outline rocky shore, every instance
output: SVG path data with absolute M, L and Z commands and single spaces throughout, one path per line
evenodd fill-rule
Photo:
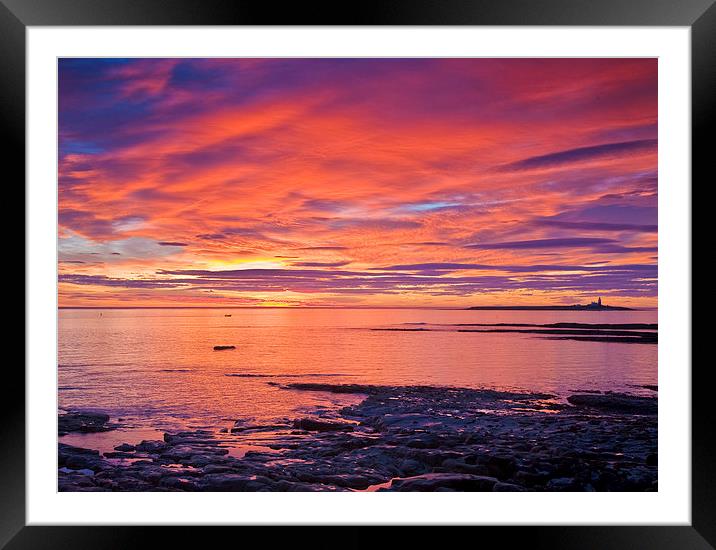
M 378 386 L 349 384 L 296 383 L 279 386 L 285 391 L 331 392 L 365 397 L 358 404 L 335 411 L 319 410 L 315 415 L 263 425 L 240 419 L 232 426 L 218 432 L 200 431 L 165 433 L 163 439 L 118 445 L 112 452 L 104 452 L 58 443 L 59 491 L 653 491 L 657 489 L 657 398 L 594 392 L 575 393 L 564 404 L 551 395 L 458 388 L 418 386 Z M 76 411 L 59 416 L 60 433 L 117 429 L 106 415 Z

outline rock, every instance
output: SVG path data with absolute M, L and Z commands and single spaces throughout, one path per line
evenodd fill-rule
M 73 470 L 80 470 L 87 469 L 97 471 L 105 469 L 106 465 L 99 455 L 99 451 L 76 447 L 60 443 L 58 446 L 58 466 L 61 467 L 63 466 Z
M 271 479 L 261 476 L 256 476 L 237 474 L 211 474 L 204 477 L 200 482 L 199 487 L 205 491 L 213 491 L 222 492 L 235 491 L 239 492 L 248 491 L 253 491 L 272 483 Z
M 161 479 L 159 483 L 160 486 L 184 491 L 195 491 L 197 487 L 195 483 L 188 479 L 180 477 L 174 476 L 168 476 Z
M 109 452 L 106 452 L 102 454 L 107 458 L 133 458 L 136 456 L 132 453 L 117 451 L 113 451 Z
M 502 479 L 506 479 L 511 477 L 516 472 L 517 468 L 514 458 L 510 456 L 487 456 L 483 462 L 488 470 L 490 475 Z
M 448 458 L 443 461 L 440 467 L 444 472 L 465 473 L 483 476 L 489 476 L 490 472 L 486 466 L 481 464 L 469 464 L 462 459 Z
M 148 453 L 158 453 L 164 450 L 167 446 L 164 441 L 152 440 L 144 440 L 135 446 L 136 451 Z
M 589 394 L 583 394 L 573 395 L 567 398 L 568 402 L 577 407 L 591 408 L 608 412 L 639 414 L 657 414 L 658 410 L 658 403 L 656 398 L 625 395 L 613 393 L 601 395 Z
M 439 488 L 444 488 L 462 491 L 491 491 L 497 482 L 496 478 L 466 474 L 439 473 L 432 473 L 413 477 L 393 480 L 390 486 L 391 490 L 404 491 L 435 491 Z
M 426 473 L 426 468 L 424 464 L 416 460 L 411 459 L 407 459 L 402 461 L 398 467 L 399 469 L 399 473 L 401 477 L 409 477 L 418 475 Z
M 74 470 L 66 467 L 62 467 L 57 470 L 61 473 L 68 474 L 77 474 L 85 476 L 94 476 L 95 474 L 94 470 L 86 469 Z
M 323 432 L 332 431 L 353 431 L 354 425 L 349 423 L 317 420 L 309 418 L 300 419 L 294 420 L 293 425 L 294 428 L 302 430 Z
M 578 490 L 577 486 L 573 478 L 555 478 L 550 480 L 547 484 L 546 489 L 549 491 L 573 491 Z
M 451 459 L 458 460 L 462 458 L 462 454 L 456 451 L 443 450 L 439 449 L 417 449 L 405 448 L 405 455 L 408 457 L 422 462 L 429 466 L 434 467 L 442 465 L 446 460 Z
M 411 437 L 406 443 L 408 447 L 412 448 L 429 449 L 433 449 L 437 448 L 441 446 L 441 438 L 435 434 L 427 433 L 423 433 Z
M 103 413 L 87 412 L 70 412 L 70 413 L 58 415 L 58 435 L 64 435 L 75 432 L 84 433 L 91 433 L 109 431 L 115 429 L 115 426 L 108 425 L 109 420 L 109 416 Z
M 217 351 L 224 350 L 229 350 L 236 349 L 236 346 L 232 345 L 217 345 L 212 348 Z
M 546 415 L 541 404 L 542 395 L 458 388 L 343 385 L 317 384 L 292 390 L 363 394 L 362 401 L 329 414 L 264 425 L 249 417 L 235 423 L 233 433 L 201 430 L 164 434 L 163 441 L 144 441 L 137 445 L 121 444 L 106 456 L 135 459 L 131 461 L 107 461 L 94 450 L 58 444 L 59 491 L 336 491 L 373 489 L 395 491 L 654 491 L 657 487 L 656 415 L 617 411 L 614 404 L 634 410 L 632 397 L 606 393 L 596 395 L 609 401 L 610 410 L 591 406 L 566 405 Z M 235 445 L 240 452 L 229 457 L 227 447 Z

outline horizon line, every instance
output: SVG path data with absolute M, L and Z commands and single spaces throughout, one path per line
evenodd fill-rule
M 443 310 L 470 311 L 472 307 L 483 308 L 497 307 L 501 308 L 522 307 L 511 305 L 483 305 L 479 306 L 458 307 L 448 306 L 58 306 L 57 310 L 69 310 L 74 309 L 78 310 L 121 309 L 422 309 Z M 652 310 L 658 310 L 658 306 L 652 307 L 634 307 L 628 308 L 633 311 Z M 553 307 L 559 307 L 562 305 L 557 305 Z M 550 307 L 550 305 L 545 305 L 545 307 Z M 570 304 L 564 307 L 569 307 Z

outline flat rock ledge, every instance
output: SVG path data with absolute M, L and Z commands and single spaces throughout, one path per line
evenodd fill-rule
M 505 492 L 534 491 L 652 491 L 657 489 L 657 434 L 656 399 L 616 394 L 581 394 L 570 397 L 565 405 L 551 395 L 442 387 L 309 384 L 299 383 L 280 386 L 284 391 L 315 391 L 363 395 L 363 401 L 335 412 L 322 411 L 310 418 L 286 419 L 264 425 L 238 418 L 234 428 L 215 432 L 204 430 L 165 434 L 163 440 L 119 445 L 109 454 L 59 443 L 59 491 L 486 491 Z M 250 449 L 244 454 L 229 453 L 234 448 Z
M 75 411 L 58 415 L 58 435 L 60 436 L 75 432 L 84 433 L 92 433 L 109 431 L 115 429 L 118 425 L 109 423 L 110 417 L 106 414 L 97 412 L 83 411 Z

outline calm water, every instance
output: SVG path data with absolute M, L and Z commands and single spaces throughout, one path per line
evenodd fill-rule
M 59 407 L 102 410 L 135 426 L 140 431 L 230 427 L 237 418 L 268 419 L 299 416 L 323 407 L 333 407 L 356 401 L 356 397 L 282 390 L 267 383 L 306 382 L 449 385 L 552 392 L 564 397 L 576 390 L 607 390 L 650 393 L 635 386 L 657 383 L 657 345 L 549 340 L 529 334 L 503 333 L 459 333 L 448 325 L 456 323 L 657 323 L 657 311 L 565 312 L 424 310 L 217 309 L 109 310 L 61 310 L 59 314 Z M 409 327 L 413 323 L 428 323 L 435 332 L 371 331 L 378 327 Z M 235 344 L 236 350 L 213 351 L 214 344 Z

